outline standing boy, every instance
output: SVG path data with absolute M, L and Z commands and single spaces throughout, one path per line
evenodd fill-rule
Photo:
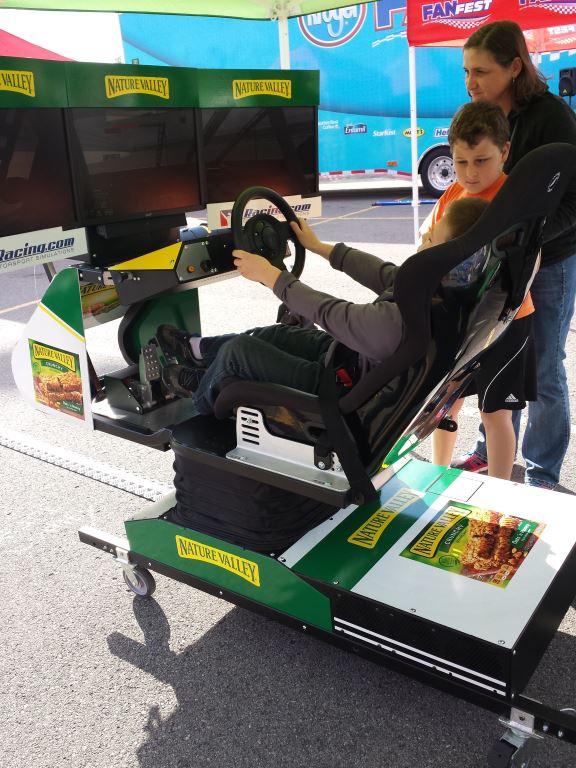
M 465 395 L 477 394 L 480 413 L 485 428 L 488 459 L 488 475 L 510 480 L 516 449 L 516 439 L 512 421 L 512 411 L 524 409 L 527 400 L 536 400 L 535 360 L 531 338 L 532 315 L 535 310 L 529 293 L 518 312 L 514 321 L 503 336 L 483 355 L 479 369 Z M 508 121 L 499 106 L 476 100 L 461 107 L 452 120 L 448 135 L 457 179 L 441 197 L 423 226 L 422 245 L 426 246 L 447 209 L 454 201 L 469 198 L 493 199 L 507 178 L 503 170 L 510 146 Z M 437 429 L 433 435 L 433 461 L 446 466 L 451 462 L 457 433 Z M 454 404 L 450 415 L 455 421 L 464 402 L 462 398 Z

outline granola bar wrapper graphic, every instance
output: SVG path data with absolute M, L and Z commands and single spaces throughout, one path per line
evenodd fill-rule
M 83 394 L 79 360 L 79 355 L 29 339 L 29 346 L 35 397 L 37 402 L 55 410 L 71 415 L 80 419 L 84 419 L 84 413 Z
M 404 557 L 453 573 L 505 589 L 525 560 L 545 528 L 544 524 L 514 516 L 504 515 L 491 510 L 462 504 L 449 503 L 400 554 Z

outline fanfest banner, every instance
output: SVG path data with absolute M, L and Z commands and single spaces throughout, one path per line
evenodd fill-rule
M 468 2 L 457 0 L 443 0 L 437 3 L 426 0 L 411 0 L 407 4 L 407 36 L 410 47 L 435 44 L 450 45 L 461 45 L 478 27 L 494 21 L 509 20 L 517 22 L 522 29 L 531 31 L 526 37 L 532 51 L 547 51 L 573 48 L 576 43 L 576 0 L 472 0 Z

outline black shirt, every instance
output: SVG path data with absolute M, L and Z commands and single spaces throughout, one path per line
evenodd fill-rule
M 511 132 L 511 146 L 509 155 L 503 170 L 508 173 L 520 159 L 530 151 L 542 145 L 557 142 L 564 142 L 576 145 L 576 115 L 566 101 L 547 91 L 543 95 L 534 97 L 525 107 L 512 111 L 508 116 Z M 545 243 L 542 250 L 542 265 L 550 264 L 567 258 L 576 253 L 576 179 L 569 188 L 557 212 L 547 225 L 545 231 Z

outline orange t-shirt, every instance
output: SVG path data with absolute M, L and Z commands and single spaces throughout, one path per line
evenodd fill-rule
M 487 201 L 491 201 L 503 185 L 507 178 L 506 174 L 502 173 L 498 179 L 490 186 L 478 194 L 471 194 L 467 192 L 457 180 L 447 189 L 436 203 L 430 216 L 431 230 L 445 213 L 447 207 L 456 200 L 469 197 L 478 197 Z M 529 291 L 524 300 L 514 319 L 519 319 L 534 312 L 534 307 L 531 296 Z

